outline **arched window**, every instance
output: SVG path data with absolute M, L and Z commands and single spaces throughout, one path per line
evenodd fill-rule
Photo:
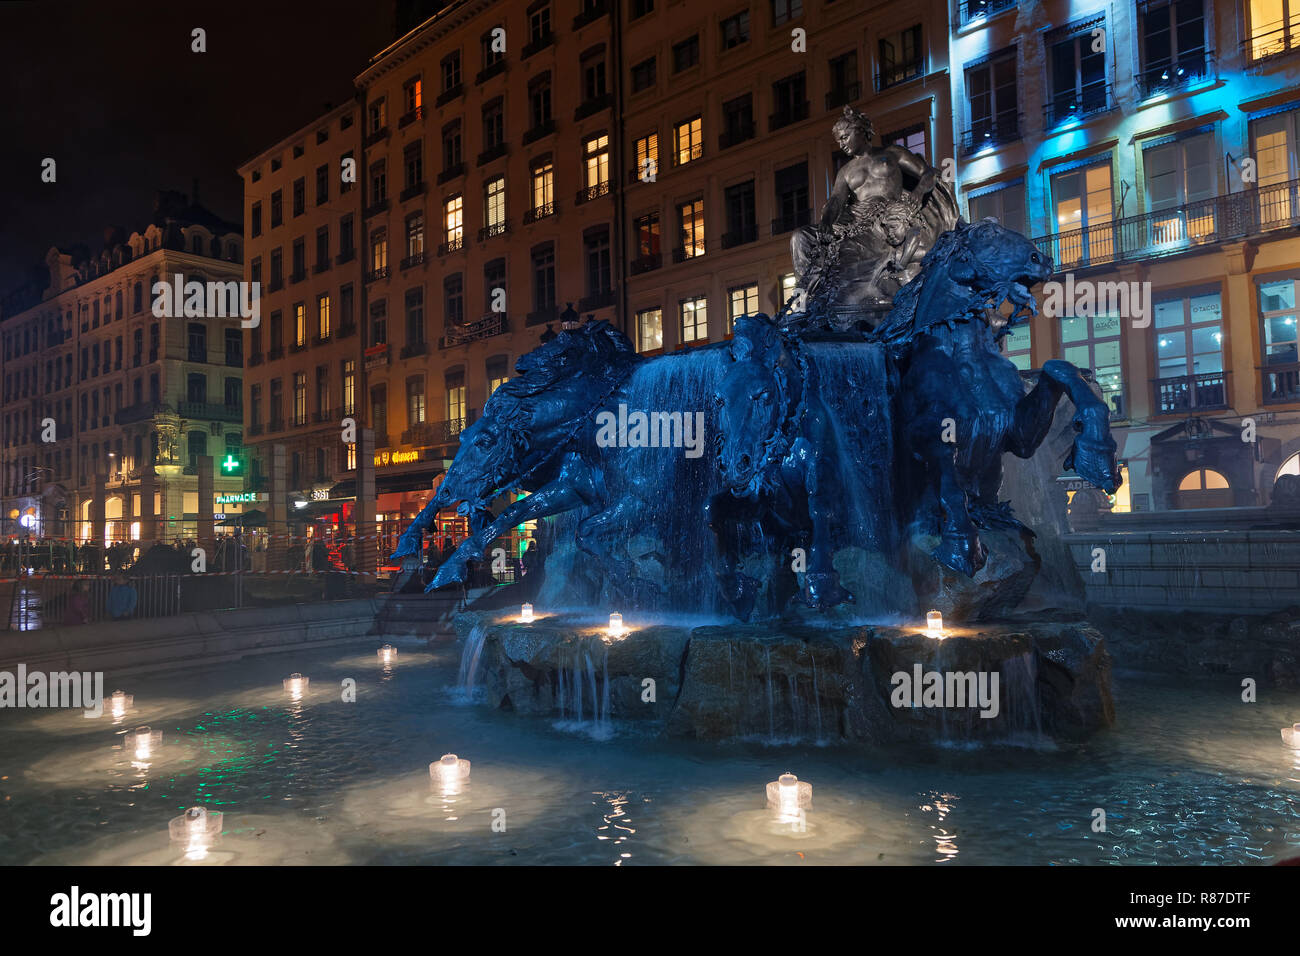
M 1210 468 L 1198 468 L 1189 472 L 1180 480 L 1175 496 L 1175 508 L 1183 509 L 1230 507 L 1234 504 L 1234 497 L 1228 478 L 1220 472 Z
M 1300 476 L 1300 452 L 1292 455 L 1283 462 L 1276 472 L 1275 479 L 1285 475 L 1295 475 Z

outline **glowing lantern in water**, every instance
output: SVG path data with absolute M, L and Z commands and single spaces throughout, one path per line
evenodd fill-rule
M 800 810 L 811 808 L 812 796 L 812 787 L 810 783 L 799 781 L 794 774 L 787 772 L 779 777 L 777 781 L 771 782 L 766 785 L 767 802 L 769 807 L 778 811 L 783 818 L 797 816 Z
M 1300 750 L 1300 723 L 1295 723 L 1289 728 L 1282 728 L 1281 733 L 1284 743 L 1289 747 Z
M 116 690 L 111 696 L 110 701 L 110 712 L 114 719 L 120 719 L 124 717 L 128 711 L 133 708 L 133 695 L 129 695 L 120 690 Z
M 127 751 L 133 755 L 133 760 L 137 765 L 142 764 L 146 765 L 152 758 L 154 753 L 161 743 L 162 730 L 152 730 L 147 725 L 125 734 L 124 746 Z
M 384 644 L 378 651 L 378 656 L 381 662 L 388 664 L 394 662 L 397 656 L 397 650 L 392 644 Z
M 520 621 L 523 623 L 532 623 L 534 620 L 534 614 L 533 605 L 529 603 L 523 603 L 521 610 Z
M 289 694 L 292 700 L 300 700 L 305 694 L 308 688 L 309 683 L 309 679 L 299 673 L 295 673 L 283 680 L 283 685 L 285 692 Z
M 215 811 L 210 813 L 203 807 L 193 807 L 169 822 L 169 835 L 172 842 L 184 845 L 186 858 L 194 860 L 203 859 L 212 845 L 220 836 L 223 824 L 223 813 Z
M 437 761 L 429 765 L 429 772 L 432 781 L 440 786 L 444 793 L 451 794 L 459 792 L 462 783 L 470 777 L 471 761 L 460 759 L 456 754 L 445 754 Z
M 936 610 L 932 610 L 927 613 L 926 630 L 926 635 L 935 638 L 942 640 L 945 636 L 943 628 L 943 618 L 941 612 Z
M 620 636 L 624 631 L 623 619 L 621 613 L 611 613 L 609 617 L 609 624 L 608 629 L 611 636 Z

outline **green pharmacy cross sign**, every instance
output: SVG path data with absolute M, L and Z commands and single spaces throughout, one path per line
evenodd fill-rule
M 228 453 L 226 459 L 221 462 L 221 468 L 223 473 L 227 475 L 236 475 L 242 473 L 242 461 L 238 459 L 234 458 L 233 454 Z

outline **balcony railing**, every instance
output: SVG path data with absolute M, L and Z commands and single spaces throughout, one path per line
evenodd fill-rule
M 633 275 L 639 275 L 662 267 L 662 256 L 658 254 L 646 255 L 639 256 L 633 259 L 630 264 L 630 273 Z
M 573 23 L 573 29 L 577 30 L 608 14 L 609 10 L 607 0 L 596 0 L 574 18 Z
M 522 137 L 522 144 L 528 145 L 546 136 L 554 133 L 556 129 L 555 121 L 551 118 L 535 125 L 525 132 Z
M 331 262 L 330 257 L 325 256 L 323 257 L 319 257 L 313 269 L 313 274 L 320 274 L 328 270 L 331 266 Z
M 428 350 L 428 342 L 415 342 L 405 345 L 399 350 L 399 359 L 407 359 L 427 354 Z
M 1076 268 L 1177 254 L 1200 246 L 1291 229 L 1300 224 L 1300 179 L 1255 188 L 1122 219 L 1101 223 L 1082 229 L 1052 234 L 1034 240 L 1039 249 L 1052 257 L 1058 268 Z
M 1110 84 L 1102 83 L 1093 83 L 1078 91 L 1072 90 L 1052 95 L 1044 105 L 1045 128 L 1049 130 L 1064 122 L 1105 112 L 1116 107 Z
M 411 199 L 426 193 L 427 189 L 427 183 L 422 180 L 411 184 L 402 190 L 399 197 L 399 202 L 405 202 Z
M 1213 74 L 1214 53 L 1200 48 L 1180 56 L 1177 61 L 1153 64 L 1136 77 L 1140 96 L 1144 99 L 1190 86 L 1205 80 Z
M 993 118 L 989 118 L 978 121 L 969 129 L 963 132 L 961 146 L 963 155 L 971 155 L 984 149 L 1020 140 L 1019 114 L 1005 113 Z
M 787 107 L 773 113 L 769 117 L 769 130 L 774 131 L 797 122 L 808 118 L 809 112 L 809 104 L 806 100 L 799 103 L 791 104 Z
M 537 207 L 532 208 L 526 211 L 523 218 L 524 225 L 528 225 L 549 217 L 555 215 L 556 211 L 555 203 L 552 201 Z
M 213 421 L 234 422 L 242 421 L 242 406 L 234 405 L 217 404 L 185 401 L 178 403 L 177 412 L 180 417 L 187 419 L 196 419 Z
M 339 338 L 346 338 L 356 334 L 358 328 L 356 322 L 344 322 L 340 324 L 337 336 Z
M 527 59 L 549 46 L 555 42 L 555 34 L 549 30 L 548 32 L 534 40 L 531 41 L 522 48 L 521 55 L 523 59 Z
M 788 214 L 772 220 L 771 225 L 773 236 L 792 231 L 797 228 L 808 225 L 811 219 L 811 210 L 804 209 L 792 214 Z
M 457 236 L 446 241 L 440 244 L 438 248 L 438 254 L 440 257 L 464 250 L 464 240 L 463 236 Z
M 399 119 L 398 126 L 399 130 L 413 123 L 424 118 L 423 106 L 417 106 L 416 108 L 403 114 Z
M 1273 28 L 1254 31 L 1241 44 L 1248 62 L 1253 63 L 1294 52 L 1300 48 L 1300 25 L 1293 12 L 1290 24 L 1279 21 L 1261 25 Z
M 456 98 L 464 94 L 465 90 L 463 83 L 459 83 L 454 86 L 447 89 L 438 95 L 435 102 L 437 107 L 441 108 Z
M 425 253 L 422 251 L 408 256 L 402 259 L 400 263 L 400 268 L 404 271 L 416 266 L 424 264 L 426 257 Z
M 466 170 L 465 162 L 458 162 L 447 167 L 437 176 L 437 183 L 441 185 L 464 174 Z
M 582 297 L 578 303 L 578 312 L 588 312 L 613 306 L 616 301 L 616 293 L 612 290 L 605 290 Z
M 605 180 L 605 181 L 586 187 L 577 191 L 575 202 L 580 205 L 611 193 L 611 180 Z
M 480 167 L 499 158 L 504 157 L 508 152 L 508 144 L 504 141 L 482 151 L 477 158 L 476 164 Z
M 757 224 L 751 224 L 723 233 L 721 240 L 722 248 L 726 249 L 739 245 L 757 241 Z
M 363 218 L 367 219 L 372 218 L 385 212 L 389 209 L 390 201 L 386 198 L 372 204 L 363 211 Z
M 363 147 L 368 148 L 380 142 L 389 136 L 389 129 L 386 125 L 365 136 L 363 143 Z
M 755 126 L 752 121 L 738 125 L 719 134 L 719 149 L 723 150 L 753 138 L 755 134 Z
M 480 70 L 476 76 L 476 85 L 481 85 L 493 77 L 506 71 L 507 67 L 507 61 L 503 55 L 500 59 Z
M 1292 363 L 1265 366 L 1262 370 L 1263 382 L 1263 400 L 1265 404 L 1300 402 L 1300 364 Z
M 925 63 L 923 59 L 918 59 L 907 63 L 895 64 L 891 67 L 880 70 L 875 75 L 875 90 L 879 92 L 897 86 L 924 75 L 925 69 Z
M 478 241 L 482 242 L 497 236 L 503 235 L 509 232 L 509 220 L 504 220 L 483 227 L 478 230 L 477 237 Z
M 576 108 L 574 114 L 574 122 L 580 121 L 612 106 L 613 102 L 612 94 L 607 93 L 585 101 Z
M 390 270 L 388 265 L 368 271 L 366 275 L 366 281 L 371 282 L 388 278 L 390 274 Z
M 1016 5 L 1016 0 L 962 0 L 960 5 L 961 23 L 966 25 L 1011 8 Z
M 420 446 L 441 446 L 456 442 L 460 433 L 472 422 L 472 418 L 458 418 L 445 421 L 419 423 L 401 433 L 401 444 Z
M 502 313 L 491 313 L 474 322 L 456 326 L 449 326 L 439 341 L 439 348 L 444 349 L 470 342 L 482 340 L 509 332 L 507 316 Z
M 861 93 L 861 83 L 856 81 L 852 83 L 831 89 L 825 96 L 826 110 L 834 110 L 851 103 L 858 99 Z
M 267 354 L 267 360 L 268 362 L 277 360 L 284 357 L 285 352 L 283 346 L 276 346 L 268 349 Z
M 1154 380 L 1156 407 L 1159 414 L 1172 414 L 1199 409 L 1222 409 L 1227 407 L 1226 373 L 1221 371 Z

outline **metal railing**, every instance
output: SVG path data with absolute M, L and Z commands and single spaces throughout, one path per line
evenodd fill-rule
M 439 348 L 446 348 L 503 334 L 509 330 L 506 316 L 501 313 L 491 313 L 474 322 L 460 326 L 448 327 L 439 344 Z
M 1292 363 L 1267 366 L 1261 368 L 1263 388 L 1263 403 L 1268 404 L 1295 402 L 1300 401 L 1300 364 Z
M 1105 112 L 1116 107 L 1110 85 L 1103 82 L 1091 84 L 1079 90 L 1070 90 L 1053 94 L 1044 105 L 1045 128 L 1050 129 L 1066 121 Z
M 1076 268 L 1177 254 L 1199 246 L 1268 233 L 1300 225 L 1300 178 L 1121 219 L 1104 222 L 1081 229 L 1047 235 L 1033 240 L 1040 250 L 1052 257 L 1058 268 Z
M 1274 24 L 1261 24 L 1259 29 L 1252 29 L 1251 34 L 1242 41 L 1241 45 L 1249 63 L 1256 63 L 1263 60 L 1293 52 L 1300 48 L 1300 23 L 1295 22 L 1294 15 L 1290 24 L 1279 21 Z
M 1199 409 L 1222 409 L 1228 406 L 1227 395 L 1226 372 L 1221 371 L 1157 379 L 1153 382 L 1157 409 L 1160 414 L 1171 414 Z
M 1210 50 L 1198 49 L 1182 55 L 1175 61 L 1151 64 L 1136 77 L 1140 97 L 1144 99 L 1185 87 L 1208 78 L 1213 74 L 1214 55 Z
M 1017 0 L 962 0 L 960 6 L 961 24 L 966 25 L 996 14 L 1015 6 Z
M 1020 140 L 1020 118 L 1018 114 L 1005 113 L 994 117 L 985 118 L 974 123 L 970 129 L 964 131 L 961 138 L 962 155 L 970 155 L 983 149 Z

